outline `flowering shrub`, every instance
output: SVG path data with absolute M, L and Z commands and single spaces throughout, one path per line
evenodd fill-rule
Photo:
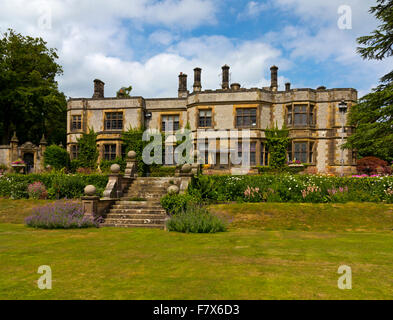
M 30 198 L 35 199 L 46 199 L 48 195 L 47 191 L 44 184 L 41 182 L 38 181 L 28 185 L 28 193 Z
M 389 203 L 393 203 L 393 188 L 391 187 L 385 190 L 386 197 L 386 201 Z
M 53 203 L 33 209 L 32 215 L 26 218 L 25 221 L 26 225 L 36 228 L 53 229 L 65 229 L 78 228 L 99 227 L 99 222 L 84 216 L 83 213 L 81 204 L 69 201 L 59 201 L 54 203 Z
M 299 160 L 295 160 L 297 159 L 290 161 L 287 162 L 288 165 L 295 164 L 301 164 L 301 161 Z
M 82 197 L 85 185 L 93 184 L 97 189 L 98 194 L 102 193 L 107 183 L 108 179 L 107 175 L 92 174 L 94 175 L 68 174 L 57 172 L 55 173 L 33 174 L 24 175 L 18 174 L 7 174 L 0 177 L 0 197 L 7 197 L 15 199 L 25 198 L 29 198 L 28 186 L 36 182 L 41 182 L 48 192 L 48 199 L 54 199 L 67 198 L 69 199 Z
M 21 159 L 17 159 L 17 160 L 12 162 L 11 165 L 23 165 L 26 163 Z
M 277 202 L 313 202 L 317 203 L 332 202 L 346 202 L 350 201 L 361 202 L 373 202 L 390 201 L 388 195 L 385 191 L 389 189 L 393 189 L 393 177 L 389 176 L 380 176 L 356 178 L 315 175 L 265 174 L 256 176 L 201 176 L 195 177 L 189 187 L 188 192 L 207 201 L 241 201 L 254 202 L 258 201 Z

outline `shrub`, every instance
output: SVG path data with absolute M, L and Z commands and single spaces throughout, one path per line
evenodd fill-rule
M 364 174 L 370 175 L 377 174 L 391 174 L 392 170 L 391 168 L 386 161 L 383 160 L 376 157 L 370 156 L 357 160 L 357 169 L 359 173 Z
M 196 198 L 191 195 L 187 194 L 168 194 L 162 198 L 161 199 L 161 204 L 168 214 L 174 214 L 187 210 L 188 207 L 194 205 L 198 202 Z
M 210 233 L 223 232 L 227 230 L 226 226 L 222 220 L 216 216 L 212 214 L 204 207 L 195 205 L 191 206 L 188 206 L 186 210 L 178 212 L 170 218 L 167 222 L 167 230 L 172 231 L 187 233 Z
M 110 168 L 112 164 L 119 164 L 121 169 L 120 168 L 121 172 L 124 172 L 126 167 L 126 160 L 123 159 L 119 157 L 115 158 L 117 159 L 111 160 L 102 160 L 100 164 L 100 168 L 102 171 L 103 172 L 108 173 L 110 172 Z
M 153 177 L 168 177 L 175 176 L 175 173 L 176 167 L 170 166 L 151 166 L 150 171 L 150 176 Z
M 59 170 L 63 168 L 68 168 L 70 163 L 70 160 L 69 155 L 67 151 L 61 147 L 56 145 L 52 145 L 48 147 L 47 147 L 44 153 L 44 161 L 45 165 L 49 165 L 53 167 L 54 169 Z
M 53 229 L 63 229 L 80 228 L 97 227 L 99 226 L 99 222 L 84 216 L 83 213 L 81 204 L 68 201 L 60 201 L 33 209 L 32 215 L 26 218 L 25 221 L 26 225 L 36 228 Z
M 38 181 L 28 185 L 28 193 L 30 198 L 35 199 L 46 199 L 48 195 L 47 191 L 44 184 L 41 182 Z
M 48 198 L 52 199 L 65 198 L 78 198 L 82 196 L 84 192 L 84 186 L 92 184 L 97 188 L 98 194 L 104 190 L 108 180 L 108 176 L 97 174 L 88 175 L 78 174 L 67 174 L 59 172 L 52 172 L 54 173 L 32 174 L 25 175 L 19 174 L 8 174 L 0 177 L 0 196 L 14 198 L 12 199 L 28 198 L 28 185 L 32 184 L 35 182 L 41 182 L 45 187 L 48 192 Z
M 87 168 L 96 169 L 98 156 L 99 154 L 96 143 L 97 134 L 95 133 L 93 129 L 90 129 L 89 133 L 84 133 L 81 138 L 77 139 L 78 147 L 78 159 L 77 157 L 79 167 Z

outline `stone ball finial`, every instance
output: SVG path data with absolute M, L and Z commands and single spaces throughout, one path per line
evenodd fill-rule
M 169 186 L 167 190 L 168 194 L 178 194 L 179 192 L 179 187 L 176 185 L 173 185 Z
M 132 160 L 136 159 L 136 152 L 131 150 L 131 151 L 128 152 L 127 157 Z
M 86 196 L 94 196 L 96 193 L 96 187 L 93 185 L 88 185 L 84 188 L 84 192 Z
M 110 168 L 111 173 L 119 173 L 121 168 L 120 169 L 120 165 L 118 164 L 112 164 Z
M 192 166 L 189 164 L 184 164 L 181 169 L 181 172 L 184 173 L 190 173 L 192 169 Z

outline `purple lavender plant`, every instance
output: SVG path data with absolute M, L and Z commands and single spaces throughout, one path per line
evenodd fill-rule
M 25 221 L 26 225 L 36 228 L 53 229 L 65 229 L 78 228 L 99 227 L 99 221 L 84 216 L 81 204 L 76 202 L 64 200 L 62 201 L 57 201 L 53 203 L 33 209 L 32 215 L 26 218 Z

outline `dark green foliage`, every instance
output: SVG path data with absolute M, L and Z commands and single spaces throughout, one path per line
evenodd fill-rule
M 16 131 L 20 142 L 31 141 L 38 144 L 44 132 L 49 143 L 66 143 L 66 100 L 64 94 L 59 91 L 55 77 L 62 74 L 62 67 L 55 62 L 58 57 L 55 49 L 47 49 L 45 41 L 40 38 L 34 38 L 16 33 L 12 30 L 8 30 L 0 41 L 0 133 L 1 139 L 0 144 L 8 144 L 14 131 Z
M 167 227 L 169 231 L 181 232 L 186 233 L 210 233 L 223 232 L 227 230 L 225 223 L 220 219 L 216 216 L 211 213 L 204 207 L 193 205 L 195 206 L 190 206 L 185 210 L 177 213 L 171 217 L 167 223 Z
M 392 128 L 393 124 L 393 82 L 381 88 L 374 89 L 372 93 L 368 94 L 360 99 L 358 104 L 354 106 L 350 109 L 349 119 L 351 124 L 357 127 L 355 133 L 349 136 L 346 147 L 356 149 L 361 156 L 375 156 L 390 162 L 393 161 L 393 132 Z
M 27 188 L 29 184 L 39 181 L 44 184 L 48 192 L 49 199 L 66 198 L 70 199 L 73 198 L 79 198 L 83 195 L 85 186 L 90 184 L 96 186 L 98 195 L 99 195 L 103 192 L 108 180 L 108 176 L 96 174 L 86 175 L 78 174 L 72 175 L 59 172 L 54 173 L 36 174 L 23 175 L 21 174 L 8 174 L 0 178 L 0 197 L 24 198 L 28 198 Z
M 258 172 L 262 174 L 269 173 L 267 174 L 280 173 L 285 173 L 296 174 L 301 172 L 305 170 L 309 165 L 310 164 L 304 164 L 301 166 L 286 166 L 288 165 L 278 168 L 273 168 L 269 166 L 257 166 Z
M 122 133 L 122 137 L 126 150 L 126 155 L 130 151 L 136 151 L 136 156 L 138 167 L 138 176 L 146 176 L 146 173 L 149 172 L 149 166 L 143 162 L 142 156 L 143 150 L 147 145 L 150 141 L 143 141 L 142 137 L 144 132 L 143 128 L 135 128 L 130 127 L 128 130 Z
M 120 91 L 117 91 L 116 96 L 118 98 L 129 98 L 130 96 L 130 94 L 132 90 L 132 86 L 128 86 L 130 87 L 123 87 L 118 90 Z
M 267 142 L 267 148 L 269 149 L 270 155 L 269 162 L 269 166 L 273 168 L 280 168 L 286 165 L 287 159 L 287 149 L 290 141 L 288 137 L 290 131 L 285 128 L 279 129 L 276 127 L 272 129 L 268 129 L 265 131 Z
M 55 145 L 50 145 L 52 146 L 47 147 L 44 153 L 44 161 L 45 165 L 49 165 L 53 167 L 54 169 L 59 170 L 63 168 L 68 168 L 70 164 L 70 160 L 68 152 L 63 148 L 59 146 Z
M 170 177 L 175 175 L 175 173 L 176 167 L 170 166 L 152 166 L 150 169 L 150 176 L 153 177 Z
M 81 138 L 77 139 L 78 145 L 78 164 L 80 167 L 87 168 L 96 169 L 97 165 L 97 161 L 99 154 L 96 144 L 96 140 L 97 136 L 93 129 L 90 129 L 89 133 L 84 133 Z
M 103 173 L 108 173 L 110 172 L 110 168 L 112 164 L 119 164 L 121 169 L 121 172 L 124 172 L 126 167 L 126 160 L 123 159 L 119 157 L 115 158 L 117 159 L 111 160 L 102 160 L 100 164 L 100 169 L 101 169 Z
M 199 202 L 197 198 L 189 194 L 169 194 L 161 198 L 161 204 L 168 214 L 173 214 L 184 211 L 190 206 L 194 206 L 195 205 Z

